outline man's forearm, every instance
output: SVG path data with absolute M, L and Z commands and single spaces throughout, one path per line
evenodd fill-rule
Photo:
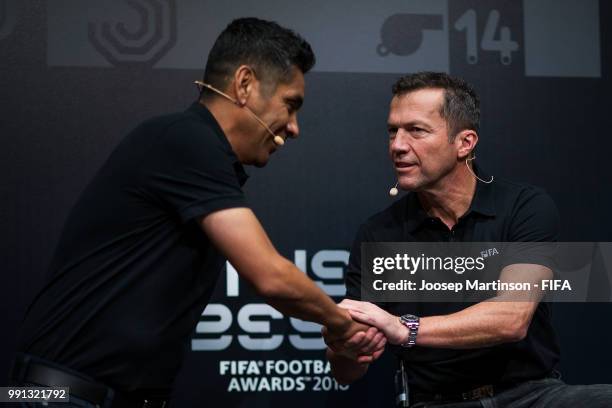
M 543 294 L 540 290 L 517 293 L 499 291 L 496 297 L 476 304 L 451 314 L 426 317 L 421 317 L 416 340 L 417 345 L 425 347 L 464 349 L 486 347 L 504 343 L 520 341 L 525 337 L 533 315 Z M 400 322 L 399 318 L 370 303 L 345 299 L 340 305 L 351 310 L 351 315 L 358 321 L 375 326 L 384 332 L 388 340 L 393 344 L 404 344 L 408 339 L 409 330 Z M 536 282 L 542 279 L 549 279 L 552 273 L 549 268 L 535 264 L 513 264 L 505 267 L 499 278 L 505 282 Z
M 491 346 L 503 343 L 520 341 L 525 337 L 533 315 L 543 294 L 540 290 L 515 294 L 500 291 L 497 296 L 489 301 L 481 302 L 455 313 L 449 315 L 428 317 L 422 318 L 416 344 L 431 347 L 466 348 L 474 348 Z M 551 279 L 552 271 L 545 266 L 534 264 L 513 264 L 505 267 L 501 272 L 500 279 L 506 282 L 538 282 L 542 279 Z
M 537 302 L 486 301 L 474 305 L 455 313 L 447 315 L 425 317 L 421 317 L 415 344 L 425 347 L 450 348 L 461 349 L 485 347 L 503 343 L 518 341 L 525 337 L 533 313 L 537 307 Z M 353 318 L 366 324 L 374 326 L 383 332 L 391 344 L 402 344 L 407 342 L 409 337 L 409 329 L 400 321 L 399 317 L 391 314 L 372 303 L 356 301 L 345 299 L 339 305 L 350 310 Z
M 220 252 L 224 254 L 243 278 L 253 285 L 256 291 L 272 305 L 285 314 L 323 324 L 333 332 L 341 332 L 354 325 L 347 312 L 340 310 L 334 302 L 302 272 L 290 262 L 278 254 L 261 225 L 249 208 L 232 208 L 212 213 L 203 218 L 200 222 L 204 231 Z
M 280 256 L 273 267 L 274 272 L 266 280 L 265 285 L 256 285 L 257 291 L 274 307 L 284 314 L 302 319 L 316 322 L 331 328 L 348 327 L 351 320 L 349 315 L 335 304 L 319 287 L 293 264 Z
M 491 346 L 504 343 L 518 341 L 525 337 L 536 304 L 529 302 L 492 302 L 482 302 L 455 313 L 443 316 L 434 316 L 421 318 L 416 344 L 420 346 L 431 347 L 466 349 Z

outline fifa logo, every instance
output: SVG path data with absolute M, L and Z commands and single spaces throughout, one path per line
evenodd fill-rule
M 89 23 L 88 34 L 90 42 L 98 52 L 106 58 L 108 62 L 115 66 L 128 63 L 139 63 L 149 65 L 153 65 L 158 61 L 175 45 L 177 37 L 177 13 L 175 0 L 125 0 L 126 4 L 137 13 L 139 20 L 139 25 L 135 27 L 129 27 L 123 22 L 113 22 Z
M 491 256 L 497 255 L 499 254 L 499 250 L 498 252 L 497 248 L 490 248 L 480 252 L 482 258 L 493 257 Z

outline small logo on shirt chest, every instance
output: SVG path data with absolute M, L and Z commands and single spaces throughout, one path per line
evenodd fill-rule
M 499 250 L 498 252 L 497 248 L 490 248 L 485 250 L 484 250 L 480 253 L 483 258 L 491 257 L 499 254 Z

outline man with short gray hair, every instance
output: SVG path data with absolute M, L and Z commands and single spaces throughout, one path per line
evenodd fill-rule
M 612 387 L 608 385 L 570 386 L 562 382 L 556 368 L 560 358 L 559 346 L 552 326 L 550 304 L 532 300 L 503 299 L 506 293 L 499 291 L 495 300 L 476 303 L 382 303 L 378 305 L 362 301 L 361 285 L 362 275 L 361 243 L 374 242 L 554 242 L 558 240 L 559 218 L 555 203 L 541 188 L 488 177 L 475 163 L 474 151 L 479 139 L 480 108 L 477 94 L 467 82 L 444 73 L 422 72 L 402 77 L 394 84 L 388 119 L 389 154 L 397 176 L 397 187 L 411 192 L 368 220 L 360 227 L 352 249 L 346 278 L 347 298 L 340 304 L 350 310 L 354 319 L 379 328 L 384 333 L 401 363 L 409 390 L 399 390 L 400 402 L 416 407 L 572 407 L 577 406 L 612 407 Z M 511 276 L 534 282 L 553 277 L 549 263 L 518 256 L 501 270 L 500 279 Z M 331 349 L 327 351 L 335 379 L 344 383 L 355 381 L 367 372 L 368 366 Z

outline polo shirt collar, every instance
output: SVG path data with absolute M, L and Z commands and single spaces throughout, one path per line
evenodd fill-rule
M 244 169 L 243 165 L 239 161 L 222 129 L 216 119 L 208 109 L 198 101 L 195 101 L 187 110 L 195 114 L 211 125 L 216 132 L 219 138 L 231 154 L 234 160 L 233 166 L 239 182 L 240 186 L 243 186 L 246 182 L 249 176 Z
M 495 216 L 496 214 L 494 188 L 495 190 L 495 180 L 491 183 L 485 183 L 477 180 L 475 193 L 469 208 L 465 215 L 466 217 L 470 212 L 475 212 L 487 216 Z M 491 179 L 491 176 L 489 175 L 473 162 L 473 168 L 476 175 L 480 178 L 487 181 Z
M 411 233 L 417 230 L 427 219 L 431 218 L 422 207 L 417 195 L 417 193 L 411 193 L 407 195 L 406 203 L 406 207 L 404 213 L 407 217 L 405 221 L 405 225 L 409 233 Z
M 243 165 L 237 160 L 236 160 L 233 165 L 239 184 L 241 187 L 245 184 L 249 177 L 249 176 L 244 169 Z
M 467 212 L 461 218 L 468 217 L 471 213 L 477 213 L 486 216 L 495 217 L 496 213 L 494 192 L 495 186 L 495 182 L 486 184 L 477 180 L 476 188 L 473 199 Z M 427 220 L 431 218 L 423 208 L 416 193 L 412 193 L 407 196 L 406 202 L 405 213 L 407 217 L 405 223 L 407 230 L 411 233 L 415 231 Z M 476 175 L 484 180 L 489 180 L 490 176 L 485 173 L 474 162 L 473 165 Z

